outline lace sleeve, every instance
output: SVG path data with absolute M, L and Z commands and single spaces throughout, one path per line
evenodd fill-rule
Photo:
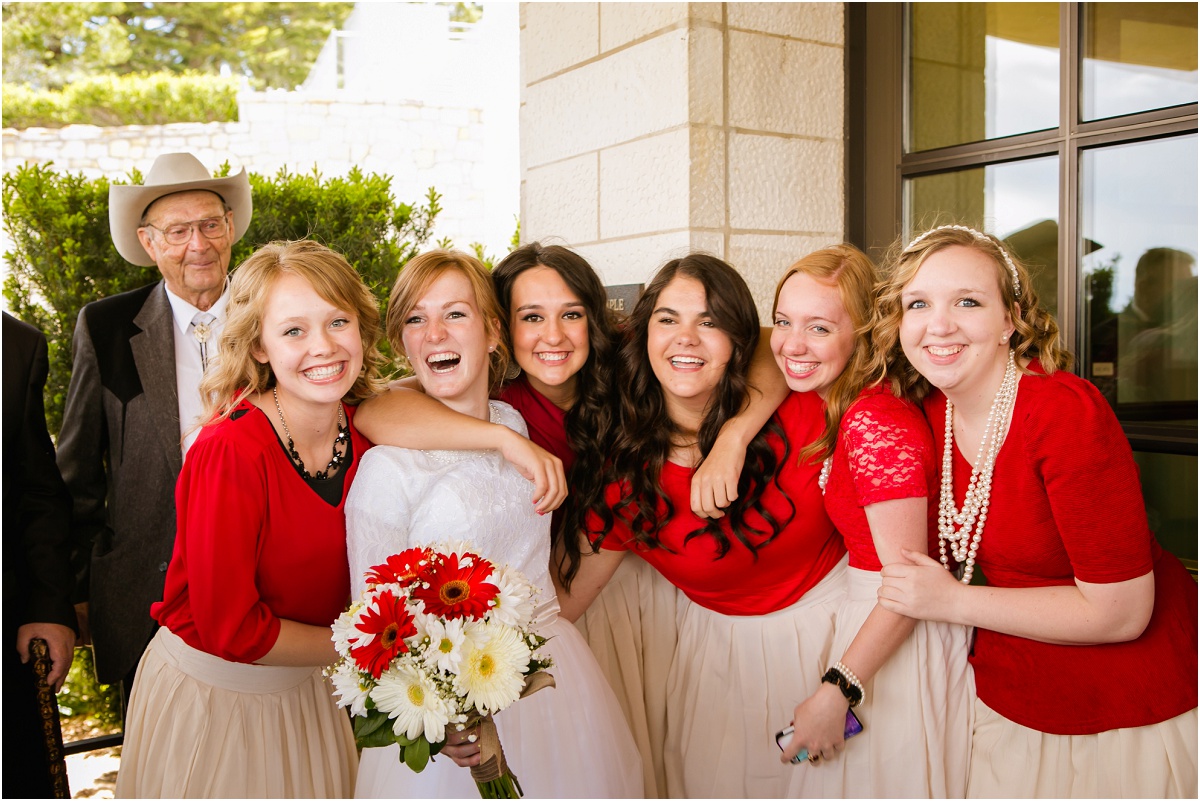
M 854 405 L 842 421 L 842 440 L 853 479 L 857 502 L 863 506 L 888 500 L 917 497 L 928 497 L 935 463 L 932 436 L 923 416 L 915 408 L 889 395 L 882 394 Z
M 409 491 L 420 476 L 402 475 L 394 462 L 401 449 L 377 445 L 364 455 L 345 505 L 348 562 L 350 569 L 351 598 L 357 598 L 365 588 L 364 572 L 369 568 L 386 561 L 387 557 L 407 548 L 410 513 Z

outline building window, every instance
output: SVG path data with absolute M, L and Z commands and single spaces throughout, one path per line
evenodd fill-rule
M 849 238 L 879 257 L 891 244 L 940 223 L 964 222 L 1000 236 L 1031 267 L 1039 297 L 1056 314 L 1080 375 L 1094 382 L 1115 409 L 1140 463 L 1151 525 L 1167 547 L 1195 566 L 1197 489 L 1197 6 L 1193 3 L 856 3 L 848 5 L 850 144 Z

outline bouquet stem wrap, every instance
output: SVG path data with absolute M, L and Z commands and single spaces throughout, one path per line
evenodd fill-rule
M 519 798 L 524 796 L 517 777 L 508 766 L 493 718 L 489 715 L 475 717 L 469 725 L 479 724 L 480 764 L 469 769 L 476 783 L 482 798 Z M 520 698 L 524 698 L 542 689 L 555 686 L 553 676 L 543 671 L 527 676 Z

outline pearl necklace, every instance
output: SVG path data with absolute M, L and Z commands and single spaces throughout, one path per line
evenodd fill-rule
M 833 460 L 833 456 L 831 455 L 823 461 L 821 470 L 818 479 L 818 483 L 822 493 L 824 495 L 831 471 Z
M 989 505 L 994 465 L 1006 435 L 1015 401 L 1018 379 L 1014 351 L 1010 350 L 1004 377 L 989 412 L 961 511 L 955 506 L 953 479 L 953 404 L 947 399 L 945 417 L 945 429 L 938 523 L 940 560 L 946 570 L 951 570 L 947 553 L 947 543 L 956 562 L 965 564 L 961 582 L 968 585 L 971 581 Z

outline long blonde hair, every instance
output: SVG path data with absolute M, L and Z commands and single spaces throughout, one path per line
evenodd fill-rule
M 451 270 L 459 270 L 471 285 L 476 305 L 484 319 L 486 329 L 497 341 L 496 347 L 489 355 L 489 391 L 494 392 L 499 389 L 509 365 L 510 351 L 505 339 L 501 312 L 489 271 L 478 259 L 460 251 L 438 249 L 426 252 L 415 257 L 403 267 L 392 289 L 386 314 L 386 333 L 389 342 L 396 353 L 407 356 L 402 337 L 406 318 L 430 285 L 442 275 Z
M 831 454 L 836 444 L 841 419 L 865 387 L 879 382 L 884 376 L 873 358 L 871 338 L 871 325 L 873 302 L 873 288 L 877 279 L 875 266 L 867 255 L 851 244 L 844 243 L 812 252 L 791 266 L 777 285 L 772 311 L 773 316 L 778 307 L 780 294 L 787 281 L 794 275 L 804 274 L 823 282 L 836 284 L 842 303 L 854 327 L 854 347 L 845 368 L 830 387 L 825 399 L 826 427 L 821 437 L 801 450 L 800 459 L 822 459 Z
M 879 355 L 894 364 L 893 374 L 906 395 L 918 400 L 929 392 L 931 386 L 906 359 L 899 341 L 899 331 L 904 311 L 900 296 L 930 255 L 951 246 L 961 246 L 971 248 L 989 257 L 994 266 L 1002 303 L 1009 312 L 1015 329 L 1009 343 L 1020 366 L 1024 359 L 1037 358 L 1046 373 L 1051 374 L 1057 369 L 1070 369 L 1072 355 L 1062 347 L 1058 325 L 1051 314 L 1041 307 L 1027 267 L 995 237 L 965 226 L 949 225 L 932 229 L 915 238 L 906 246 L 899 242 L 893 246 L 884 277 L 877 288 L 878 296 L 874 326 L 875 345 Z
M 203 420 L 224 419 L 244 398 L 275 386 L 275 377 L 269 364 L 260 363 L 253 354 L 262 350 L 263 320 L 270 292 L 281 274 L 294 274 L 306 280 L 323 300 L 357 318 L 363 349 L 363 367 L 343 401 L 354 404 L 379 392 L 385 386 L 380 371 L 384 360 L 377 347 L 380 334 L 379 314 L 375 298 L 343 256 L 321 244 L 308 240 L 271 242 L 256 251 L 235 270 L 230 285 L 226 319 L 219 342 L 219 356 L 201 381 L 200 392 L 206 400 Z

